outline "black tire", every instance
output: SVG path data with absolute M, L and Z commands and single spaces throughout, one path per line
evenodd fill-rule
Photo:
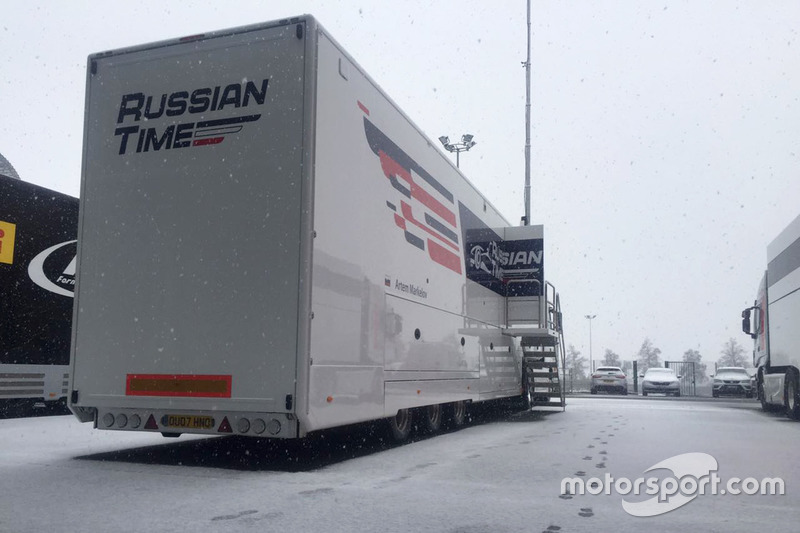
M 445 405 L 444 422 L 447 428 L 455 428 L 463 426 L 465 424 L 467 416 L 467 401 L 459 401 Z
M 674 396 L 677 397 L 681 397 L 681 393 L 682 392 L 678 391 L 674 393 Z
M 628 391 L 627 388 L 626 388 L 622 389 L 622 390 L 621 394 L 626 396 L 628 395 Z
M 590 388 L 590 394 L 595 395 L 597 394 L 597 389 L 595 388 Z
M 715 398 L 719 398 L 719 393 L 717 392 L 713 392 L 712 390 L 712 397 Z
M 649 394 L 646 391 L 642 390 L 642 396 L 646 396 L 645 397 Z
M 388 419 L 389 432 L 391 437 L 394 441 L 399 443 L 407 440 L 411 432 L 413 425 L 413 414 L 411 409 L 400 409 L 395 416 Z
M 784 404 L 787 416 L 791 419 L 796 420 L 800 420 L 800 390 L 798 390 L 798 384 L 797 373 L 790 369 L 786 371 L 784 382 Z
M 443 411 L 441 403 L 433 405 L 427 406 L 421 409 L 422 414 L 421 427 L 422 431 L 427 434 L 432 434 L 436 433 L 441 429 L 443 417 Z

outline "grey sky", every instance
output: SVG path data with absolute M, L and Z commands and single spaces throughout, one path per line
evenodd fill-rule
M 547 277 L 560 289 L 565 314 L 566 340 L 589 356 L 587 314 L 593 314 L 593 352 L 596 360 L 608 348 L 631 360 L 647 335 L 668 360 L 679 360 L 686 349 L 698 349 L 708 363 L 716 360 L 724 342 L 732 336 L 751 349 L 739 328 L 738 311 L 751 303 L 766 260 L 766 244 L 797 215 L 800 196 L 800 2 L 669 1 L 618 1 L 608 2 L 533 1 L 533 103 L 532 114 L 533 222 L 545 224 Z M 136 5 L 101 2 L 3 2 L 0 31 L 0 150 L 25 180 L 76 196 L 79 191 L 86 57 L 89 53 L 305 13 L 313 14 L 429 136 L 474 134 L 478 145 L 460 158 L 462 171 L 514 225 L 523 213 L 525 2 L 415 1 L 399 2 L 293 1 L 231 3 L 140 1 Z

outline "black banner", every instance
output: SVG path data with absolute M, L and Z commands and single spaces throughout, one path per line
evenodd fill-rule
M 69 358 L 73 297 L 75 278 L 75 262 L 78 213 L 78 199 L 18 180 L 0 176 L 0 364 L 69 364 Z
M 504 239 L 501 233 L 505 233 L 504 228 L 492 229 L 463 204 L 459 202 L 459 211 L 461 222 L 467 278 L 485 287 L 502 296 L 537 296 L 543 294 L 544 277 L 543 268 L 544 262 L 543 239 Z

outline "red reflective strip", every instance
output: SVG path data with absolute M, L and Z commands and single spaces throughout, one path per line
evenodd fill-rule
M 403 180 L 409 185 L 411 196 L 420 202 L 455 228 L 457 227 L 455 213 L 451 211 L 423 188 L 414 181 L 408 169 L 403 167 L 383 151 L 379 151 L 379 156 L 384 173 L 387 178 L 394 176 Z
M 223 141 L 224 137 L 217 137 L 213 138 L 198 139 L 193 141 L 193 146 L 199 146 L 219 144 Z
M 400 215 L 396 214 L 395 215 L 395 221 L 397 226 L 404 230 L 406 230 L 406 224 L 405 219 L 403 219 Z
M 359 107 L 368 117 L 370 113 L 368 109 L 359 101 L 357 102 Z
M 441 265 L 459 274 L 462 274 L 461 263 L 461 257 L 451 252 L 434 241 L 427 239 L 429 254 L 432 260 Z
M 181 397 L 216 397 L 231 398 L 232 376 L 228 375 L 167 375 L 145 374 L 127 374 L 126 379 L 126 395 L 133 396 L 158 396 Z
M 459 247 L 446 238 L 440 235 L 436 232 L 432 230 L 427 226 L 421 223 L 414 218 L 411 208 L 407 203 L 401 201 L 401 210 L 405 219 L 443 242 L 458 252 Z

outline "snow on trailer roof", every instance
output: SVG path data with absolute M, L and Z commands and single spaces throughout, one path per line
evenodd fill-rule
M 0 152 L 0 175 L 15 179 L 21 180 L 21 179 L 17 172 L 8 160 Z

